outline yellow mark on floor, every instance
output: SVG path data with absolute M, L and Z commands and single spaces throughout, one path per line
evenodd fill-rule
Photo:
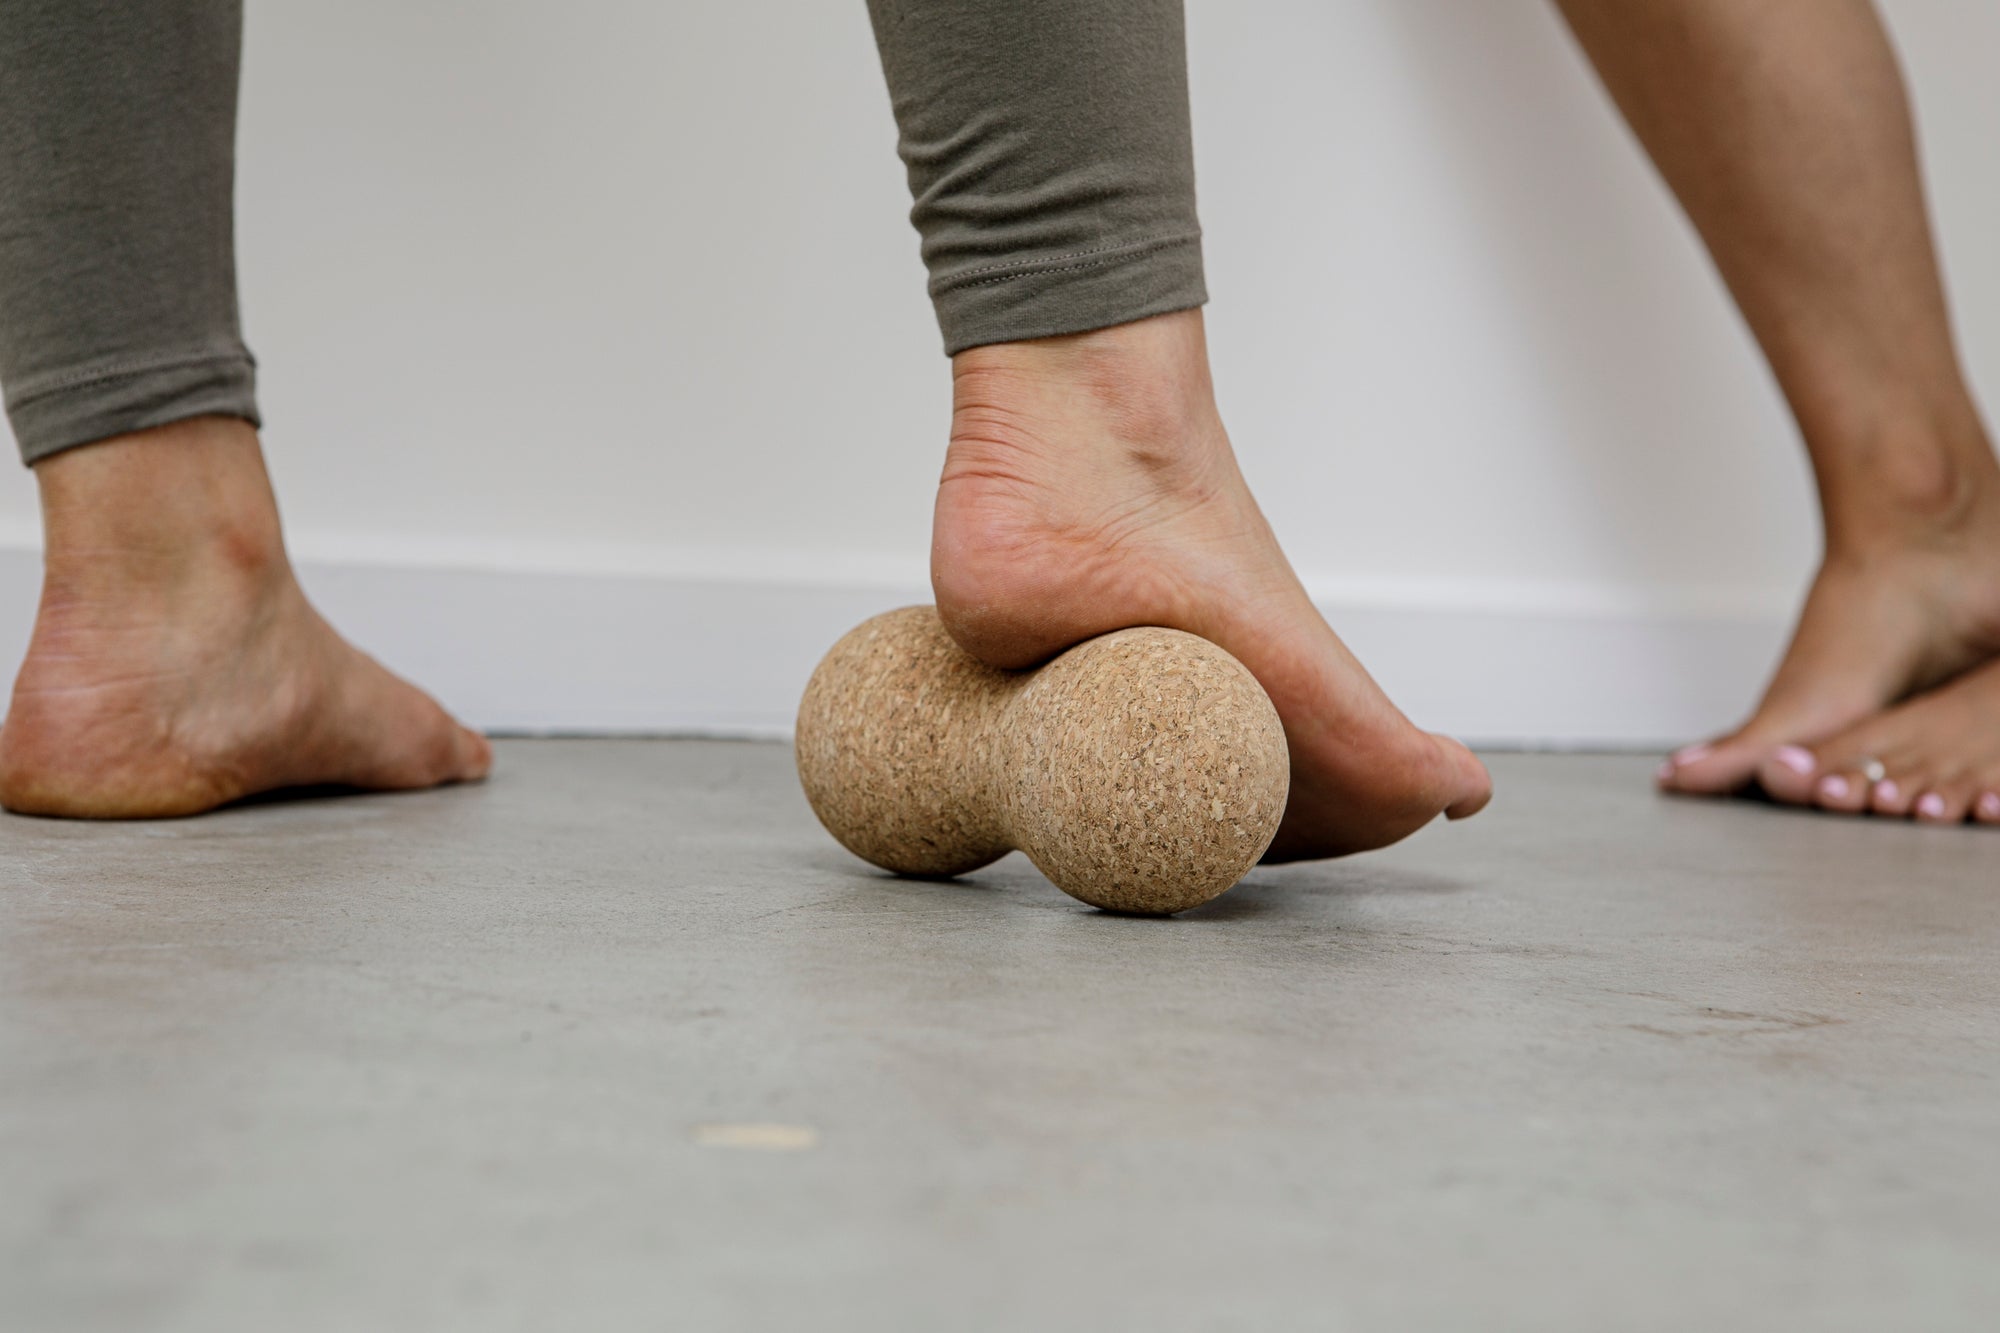
M 695 1143 L 704 1146 L 778 1152 L 786 1152 L 810 1150 L 818 1145 L 819 1137 L 817 1130 L 809 1126 L 768 1123 L 714 1123 L 695 1126 L 692 1132 Z

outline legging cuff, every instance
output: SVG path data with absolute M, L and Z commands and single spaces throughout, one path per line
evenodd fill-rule
M 255 362 L 248 352 L 239 348 L 231 351 L 196 351 L 135 362 L 120 362 L 80 368 L 30 382 L 7 394 L 7 413 L 25 464 L 32 464 L 66 448 L 194 417 L 212 415 L 237 417 L 261 425 L 255 397 Z
M 1089 331 L 1204 304 L 1207 300 L 1199 234 L 1195 231 L 1027 260 L 974 267 L 936 276 L 929 285 L 948 355 L 979 345 Z

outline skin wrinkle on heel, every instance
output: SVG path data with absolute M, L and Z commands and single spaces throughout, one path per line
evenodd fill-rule
M 816 670 L 801 702 L 796 754 L 802 786 L 815 813 L 838 841 L 862 858 L 896 873 L 946 877 L 974 870 L 1018 847 L 1064 892 L 1105 910 L 1162 915 L 1189 909 L 1228 890 L 1258 862 L 1276 834 L 1289 790 L 1289 755 L 1276 709 L 1246 668 L 1221 649 L 1191 634 L 1155 627 L 1125 629 L 1086 641 L 1032 671 L 1002 671 L 979 663 L 954 643 L 930 606 L 878 615 L 841 638 Z

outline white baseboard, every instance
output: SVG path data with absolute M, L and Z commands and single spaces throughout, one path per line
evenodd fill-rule
M 764 569 L 743 577 L 715 577 L 660 568 L 620 572 L 473 567 L 467 563 L 310 558 L 300 572 L 314 600 L 357 644 L 435 693 L 468 723 L 494 731 L 788 736 L 797 699 L 818 657 L 841 633 L 870 614 L 929 598 L 921 583 L 859 577 L 847 582 Z M 1704 735 L 1736 720 L 1752 703 L 1782 641 L 1785 615 L 1765 598 L 1546 596 L 1469 583 L 1410 588 L 1321 585 L 1322 610 L 1394 698 L 1419 724 L 1479 743 L 1544 747 L 1652 747 Z M 0 653 L 18 662 L 35 605 L 40 563 L 31 549 L 0 550 Z

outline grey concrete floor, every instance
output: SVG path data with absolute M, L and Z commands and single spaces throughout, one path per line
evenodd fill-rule
M 1265 870 L 1210 907 L 1168 922 L 1102 916 L 1062 897 L 1017 856 L 959 884 L 895 881 L 851 860 L 815 826 L 777 744 L 509 742 L 483 788 L 255 806 L 150 826 L 0 820 L 0 1328 L 26 1330 L 610 1329 L 1989 1329 L 2000 1318 L 2000 830 L 1939 830 L 1653 797 L 1642 758 L 1496 756 L 1501 796 L 1481 818 L 1354 861 Z

